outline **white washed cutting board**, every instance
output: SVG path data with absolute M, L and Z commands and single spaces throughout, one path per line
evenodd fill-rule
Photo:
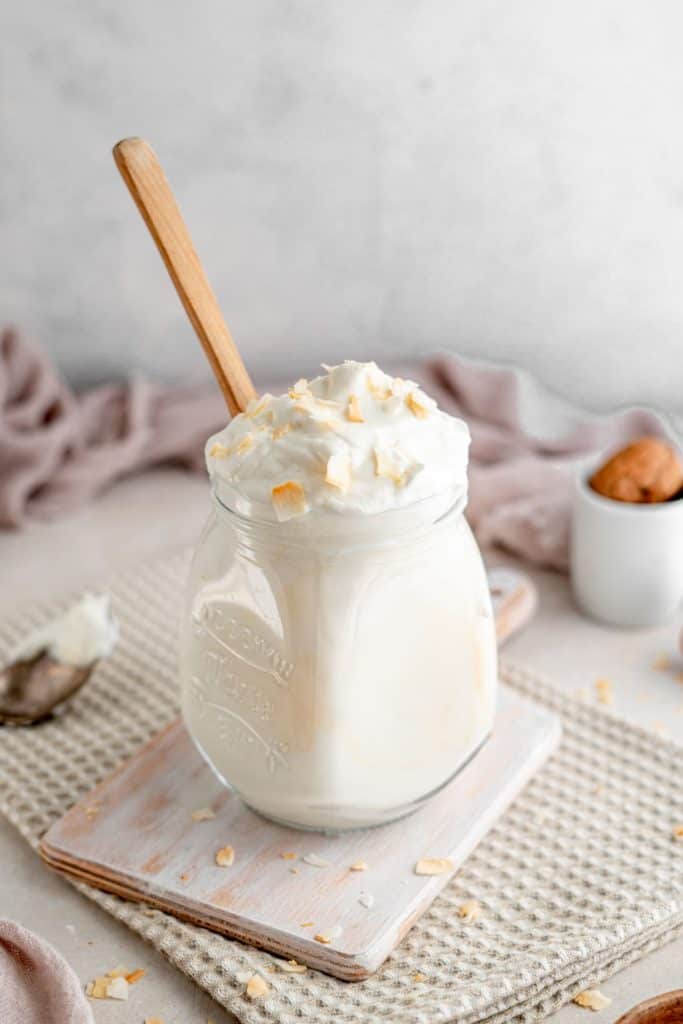
M 49 865 L 127 898 L 140 900 L 206 927 L 349 980 L 360 979 L 376 970 L 449 879 L 448 875 L 424 877 L 414 874 L 415 863 L 423 857 L 448 857 L 458 867 L 558 743 L 560 724 L 552 714 L 503 688 L 494 733 L 476 758 L 439 794 L 412 816 L 384 827 L 334 836 L 297 831 L 272 824 L 251 811 L 217 781 L 198 753 L 179 720 L 170 725 L 48 830 L 40 850 Z M 228 844 L 235 849 L 234 865 L 222 868 L 215 864 L 215 852 Z M 213 820 L 193 821 L 192 811 L 208 806 L 217 814 Z M 316 941 L 314 936 L 340 929 L 328 945 Z M 302 860 L 311 854 L 330 863 L 319 868 Z M 350 871 L 351 863 L 367 861 L 368 871 Z M 297 860 L 281 858 L 284 852 L 297 854 Z

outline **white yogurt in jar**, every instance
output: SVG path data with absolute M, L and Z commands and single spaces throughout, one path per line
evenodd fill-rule
M 286 396 L 261 398 L 207 443 L 207 462 L 219 500 L 196 555 L 182 648 L 183 712 L 190 732 L 217 772 L 260 812 L 295 825 L 330 829 L 376 824 L 410 810 L 455 773 L 490 733 L 494 711 L 496 670 L 495 633 L 487 585 L 478 550 L 461 513 L 466 500 L 467 426 L 439 409 L 414 383 L 386 376 L 374 365 L 347 362 L 311 382 L 299 381 Z

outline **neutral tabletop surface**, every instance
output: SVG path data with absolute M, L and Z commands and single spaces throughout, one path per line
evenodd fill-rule
M 116 486 L 86 510 L 56 524 L 36 525 L 16 533 L 0 532 L 0 615 L 10 615 L 21 603 L 96 579 L 113 568 L 125 567 L 176 544 L 195 542 L 207 510 L 206 480 L 169 469 L 134 478 Z M 54 943 L 84 982 L 120 964 L 148 969 L 146 977 L 132 989 L 129 1002 L 97 1001 L 93 1003 L 97 1024 L 141 1024 L 146 1016 L 160 1016 L 166 1024 L 226 1024 L 234 1019 L 146 944 L 47 870 L 8 824 L 0 819 L 0 914 L 18 920 Z M 683 682 L 673 673 L 652 667 L 662 653 L 675 658 L 680 621 L 656 630 L 625 632 L 604 628 L 581 617 L 573 607 L 564 576 L 531 570 L 541 596 L 535 621 L 505 647 L 506 658 L 542 673 L 568 692 L 587 691 L 583 697 L 595 701 L 594 680 L 605 676 L 613 682 L 616 713 L 683 742 Z M 677 940 L 599 986 L 614 1002 L 597 1020 L 614 1021 L 625 1009 L 654 994 L 683 986 L 683 939 Z M 559 1024 L 587 1021 L 590 1012 L 571 1005 L 552 1018 Z M 512 561 L 495 554 L 488 561 Z

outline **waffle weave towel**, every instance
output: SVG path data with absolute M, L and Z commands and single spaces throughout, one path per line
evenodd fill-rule
M 683 823 L 683 749 L 613 717 L 610 713 L 568 698 L 523 670 L 504 665 L 502 677 L 511 687 L 560 713 L 564 726 L 561 746 L 373 978 L 349 984 L 310 970 L 302 975 L 271 971 L 272 956 L 74 882 L 81 892 L 144 937 L 246 1024 L 431 1024 L 438 1022 L 533 1021 L 683 931 L 683 842 L 673 839 L 673 826 Z M 35 849 L 42 833 L 93 785 L 177 713 L 176 634 L 188 556 L 177 554 L 118 576 L 109 588 L 122 628 L 120 644 L 61 718 L 35 729 L 4 730 L 0 747 L 0 807 Z M 11 622 L 0 624 L 0 659 L 23 634 L 63 608 L 66 600 L 28 609 Z M 245 978 L 258 971 L 269 983 L 268 995 L 254 1003 L 245 996 Z M 469 926 L 457 913 L 466 898 L 476 898 L 484 910 L 481 918 Z

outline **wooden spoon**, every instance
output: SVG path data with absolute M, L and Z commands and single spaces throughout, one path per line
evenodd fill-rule
M 232 416 L 244 411 L 249 401 L 257 395 L 222 315 L 218 303 L 206 277 L 164 172 L 152 148 L 142 138 L 125 138 L 112 148 L 115 162 L 153 238 L 187 314 L 207 356 Z

